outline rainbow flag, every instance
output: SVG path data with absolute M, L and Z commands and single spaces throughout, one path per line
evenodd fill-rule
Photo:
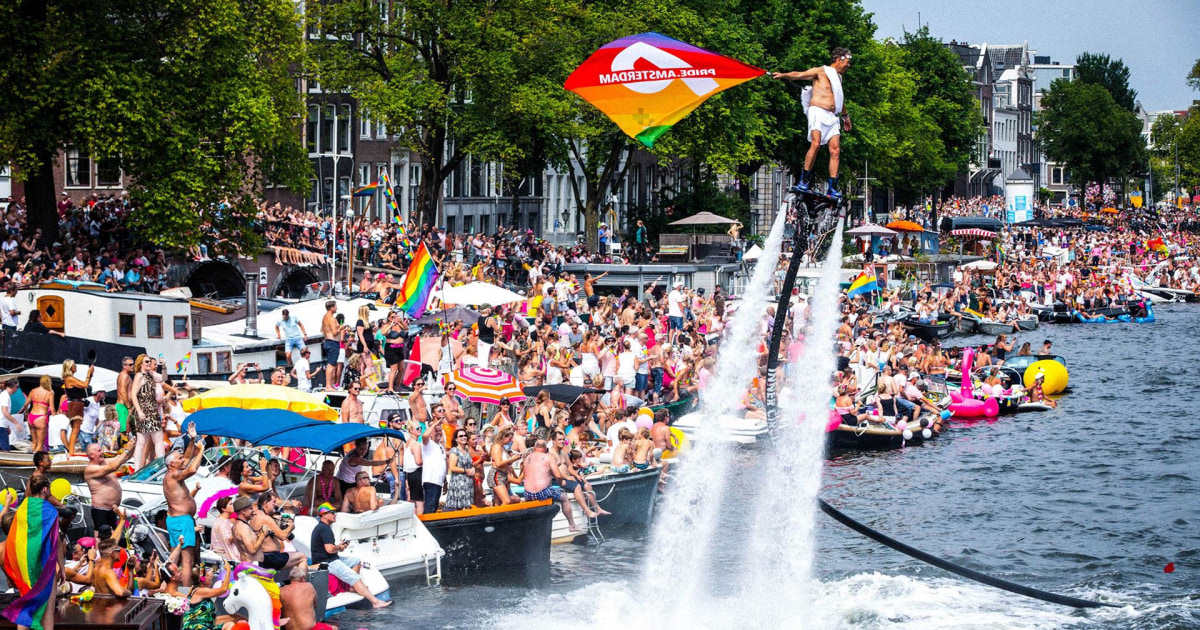
M 575 92 L 614 121 L 625 133 L 649 147 L 665 132 L 710 97 L 724 90 L 765 74 L 764 70 L 653 32 L 616 39 L 595 52 L 570 75 L 564 85 L 566 89 Z
M 57 562 L 59 538 L 57 509 L 49 502 L 36 497 L 26 498 L 17 509 L 5 545 L 4 570 L 10 582 L 18 591 L 19 597 L 2 612 L 3 616 L 16 625 L 30 627 L 36 630 L 41 630 L 43 612 L 52 593 Z
M 854 280 L 848 290 L 847 295 L 848 298 L 853 298 L 860 295 L 881 290 L 878 285 L 876 276 L 864 271 Z
M 399 287 L 399 296 L 396 302 L 397 306 L 413 318 L 420 318 L 423 314 L 439 274 L 435 264 L 428 251 L 423 241 L 418 247 Z
M 381 169 L 378 183 L 382 188 L 387 202 L 393 214 L 394 220 L 397 225 L 400 238 L 405 247 L 410 250 L 412 249 L 412 244 L 407 235 L 406 229 L 388 176 L 386 170 Z
M 191 356 L 191 351 L 188 351 L 181 359 L 176 362 L 175 367 L 176 371 L 180 374 L 184 374 L 190 362 Z
M 380 185 L 378 181 L 373 183 L 365 185 L 352 191 L 352 196 L 356 198 L 361 197 L 374 196 Z

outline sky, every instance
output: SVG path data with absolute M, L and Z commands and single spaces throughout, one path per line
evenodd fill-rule
M 1082 52 L 1103 53 L 1122 59 L 1131 70 L 1131 83 L 1144 107 L 1149 110 L 1186 109 L 1200 94 L 1187 86 L 1186 77 L 1200 55 L 1200 0 L 1013 0 L 984 2 L 980 0 L 860 0 L 865 9 L 873 14 L 878 38 L 901 37 L 906 30 L 913 31 L 918 28 L 918 12 L 921 23 L 929 26 L 931 34 L 945 41 L 956 40 L 972 43 L 1019 44 L 1028 40 L 1030 48 L 1059 62 L 1070 63 Z

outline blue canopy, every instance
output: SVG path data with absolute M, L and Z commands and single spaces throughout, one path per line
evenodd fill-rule
M 342 424 L 310 419 L 292 411 L 274 409 L 260 410 L 248 410 L 233 408 L 213 408 L 199 411 L 190 415 L 187 421 L 195 423 L 198 434 L 243 440 L 258 446 L 283 446 L 314 449 L 323 452 L 331 452 L 359 438 L 382 436 L 405 438 L 401 432 L 356 423 Z

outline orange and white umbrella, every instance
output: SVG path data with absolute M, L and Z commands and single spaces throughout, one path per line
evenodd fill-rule
M 448 374 L 444 379 L 443 385 L 456 384 L 456 394 L 473 402 L 498 405 L 504 398 L 511 402 L 518 402 L 525 399 L 525 395 L 513 376 L 495 369 L 479 367 L 467 367 Z

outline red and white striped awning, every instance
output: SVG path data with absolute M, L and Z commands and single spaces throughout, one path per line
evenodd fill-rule
M 951 231 L 951 236 L 971 238 L 993 239 L 997 236 L 996 233 L 981 229 L 973 228 L 968 229 L 959 229 Z

